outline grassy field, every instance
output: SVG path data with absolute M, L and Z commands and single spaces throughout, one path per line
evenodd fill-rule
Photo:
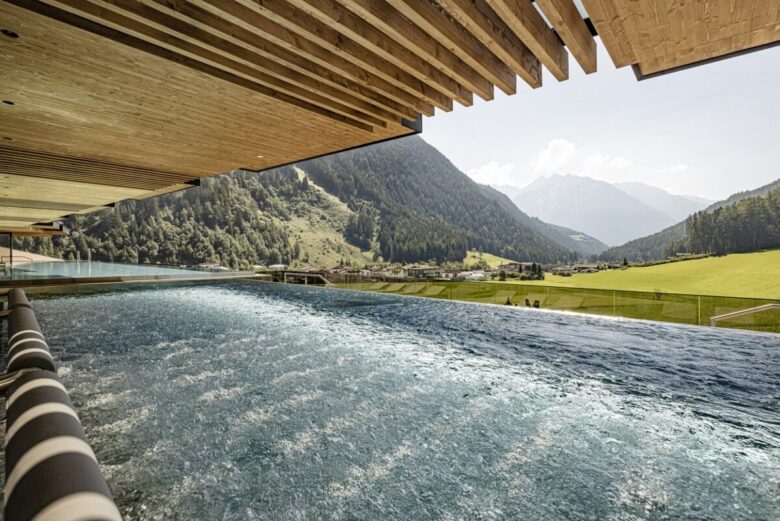
M 633 267 L 622 270 L 612 270 L 595 273 L 574 275 L 570 277 L 548 275 L 537 284 L 562 287 L 681 293 L 700 295 L 712 295 L 780 299 L 780 249 L 746 254 L 734 254 L 725 256 L 683 261 L 646 267 Z M 538 282 L 523 280 L 523 284 L 534 284 Z
M 293 267 L 308 266 L 333 267 L 343 259 L 357 266 L 362 266 L 373 261 L 371 252 L 364 252 L 345 241 L 342 231 L 346 226 L 348 219 L 354 213 L 345 204 L 310 181 L 310 185 L 321 193 L 322 199 L 319 205 L 303 203 L 296 207 L 290 207 L 290 220 L 278 220 L 279 225 L 287 229 L 292 239 L 300 244 L 302 253 L 300 258 L 293 262 Z M 299 178 L 304 175 L 299 169 Z
M 652 320 L 697 325 L 709 325 L 711 317 L 766 304 L 766 300 L 720 296 L 705 296 L 665 293 L 545 286 L 523 283 L 477 282 L 446 282 L 442 281 L 420 282 L 375 282 L 340 284 L 342 288 L 389 293 L 400 295 L 525 307 L 536 303 L 539 308 L 611 316 Z M 749 315 L 720 321 L 718 326 L 769 332 L 780 332 L 780 310 L 772 309 Z
M 510 259 L 503 258 L 489 253 L 481 253 L 476 250 L 469 250 L 463 262 L 466 268 L 468 269 L 477 264 L 483 260 L 487 263 L 490 268 L 494 268 L 501 264 L 512 262 Z

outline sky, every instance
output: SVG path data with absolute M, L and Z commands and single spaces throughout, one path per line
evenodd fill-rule
M 518 78 L 518 93 L 509 97 L 496 88 L 495 99 L 487 103 L 476 96 L 473 107 L 458 106 L 450 113 L 438 111 L 434 117 L 423 118 L 423 138 L 450 159 L 458 168 L 480 183 L 523 187 L 538 177 L 561 173 L 589 176 L 610 182 L 638 181 L 676 193 L 719 200 L 739 191 L 755 188 L 780 178 L 780 46 L 638 82 L 629 66 L 617 70 L 597 39 L 599 46 L 599 71 L 586 76 L 573 59 L 570 63 L 570 80 L 558 83 L 546 70 L 541 89 L 532 89 Z

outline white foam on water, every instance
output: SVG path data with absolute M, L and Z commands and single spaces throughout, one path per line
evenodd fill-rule
M 118 401 L 128 397 L 132 392 L 128 390 L 115 393 L 108 392 L 92 396 L 81 406 L 86 409 L 90 409 L 98 407 L 108 407 L 115 406 Z
M 148 406 L 144 406 L 139 408 L 128 411 L 125 418 L 116 421 L 108 424 L 98 425 L 93 428 L 94 431 L 101 434 L 109 434 L 114 435 L 127 433 L 136 428 L 149 418 L 152 412 L 152 407 Z
M 214 402 L 220 400 L 231 400 L 243 394 L 247 388 L 246 386 L 236 386 L 236 387 L 216 389 L 202 393 L 198 398 L 199 401 Z
M 209 370 L 205 370 L 193 375 L 194 374 L 188 374 L 182 375 L 173 379 L 173 384 L 185 385 L 189 385 L 215 379 L 228 379 L 236 372 L 232 369 L 222 369 L 217 371 Z

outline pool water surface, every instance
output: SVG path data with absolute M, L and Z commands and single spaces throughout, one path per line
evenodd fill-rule
M 300 519 L 767 520 L 780 520 L 780 342 L 777 336 L 388 295 L 247 282 L 115 290 L 32 301 L 118 505 L 126 519 L 247 519 L 296 520 Z

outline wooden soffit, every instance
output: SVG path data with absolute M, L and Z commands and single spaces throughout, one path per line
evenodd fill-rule
M 559 82 L 568 79 L 573 66 L 589 73 L 596 71 L 596 29 L 616 66 L 633 65 L 644 75 L 778 41 L 778 0 L 734 1 L 583 0 L 584 8 L 573 0 L 31 0 L 0 0 L 0 222 L 2 226 L 24 229 L 74 213 L 90 211 L 126 198 L 141 199 L 192 186 L 200 178 L 239 168 L 260 170 L 419 132 L 421 116 L 472 104 L 475 96 L 490 101 L 496 88 L 507 94 L 542 86 L 544 74 Z
M 639 79 L 661 74 L 775 45 L 780 41 L 780 0 L 771 0 L 581 0 L 607 51 L 617 67 L 633 65 Z

